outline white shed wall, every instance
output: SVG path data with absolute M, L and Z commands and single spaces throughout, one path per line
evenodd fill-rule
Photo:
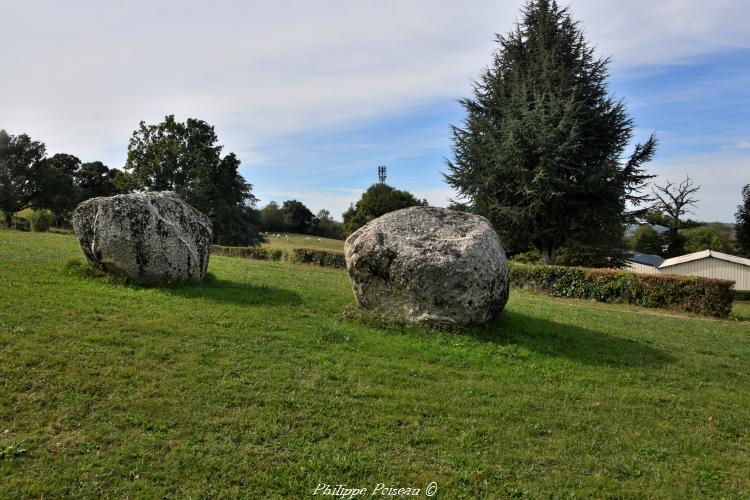
M 714 258 L 715 257 L 707 257 L 702 259 L 690 261 L 659 269 L 659 274 L 669 274 L 688 275 L 719 279 L 735 281 L 735 290 L 750 290 L 750 267 L 740 264 Z

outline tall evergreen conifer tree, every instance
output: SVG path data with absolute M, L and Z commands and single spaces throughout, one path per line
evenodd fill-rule
M 736 219 L 736 237 L 738 249 L 743 256 L 750 258 L 750 184 L 746 184 L 742 190 L 742 203 L 737 207 L 737 211 L 735 215 Z
M 542 253 L 545 263 L 554 263 L 559 250 L 566 245 L 600 247 L 602 241 L 622 241 L 624 225 L 644 214 L 639 207 L 649 198 L 639 192 L 650 177 L 642 167 L 655 153 L 656 141 L 653 135 L 643 144 L 637 144 L 629 157 L 622 156 L 633 135 L 633 123 L 626 112 L 624 103 L 609 94 L 606 83 L 608 59 L 597 58 L 584 38 L 582 29 L 567 10 L 548 0 L 531 0 L 524 8 L 522 21 L 506 36 L 497 35 L 499 47 L 490 66 L 475 84 L 474 97 L 460 101 L 467 112 L 463 127 L 453 127 L 454 161 L 448 161 L 447 181 L 468 203 L 471 210 L 490 219 L 510 251 L 521 251 L 535 245 Z

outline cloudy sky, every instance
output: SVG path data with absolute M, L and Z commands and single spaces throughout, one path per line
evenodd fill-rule
M 459 124 L 463 114 L 455 99 L 470 95 L 472 81 L 488 63 L 495 47 L 494 34 L 508 32 L 519 15 L 520 0 L 376 0 L 132 1 L 3 1 L 0 5 L 0 127 L 12 133 L 26 132 L 47 144 L 49 153 L 68 152 L 86 161 L 101 160 L 114 168 L 124 165 L 128 140 L 139 121 L 157 122 L 167 114 L 203 119 L 215 125 L 221 142 L 243 160 L 242 172 L 262 202 L 298 198 L 315 210 L 328 207 L 336 217 L 377 177 L 377 164 L 388 165 L 388 182 L 427 198 L 433 205 L 445 205 L 453 192 L 443 183 L 444 159 L 451 156 L 449 124 Z M 702 188 L 696 218 L 730 222 L 740 198 L 740 186 L 750 182 L 750 12 L 746 1 L 650 0 L 572 0 L 571 8 L 602 55 L 612 56 L 611 92 L 626 99 L 640 138 L 656 131 L 661 147 L 649 169 L 663 179 L 678 180 L 688 173 Z

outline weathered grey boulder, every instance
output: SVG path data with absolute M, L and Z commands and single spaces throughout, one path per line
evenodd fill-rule
M 504 308 L 508 298 L 508 267 L 504 252 L 496 233 L 488 221 L 481 216 L 434 207 L 412 207 L 387 214 L 372 221 L 349 236 L 345 244 L 346 263 L 356 301 L 365 308 L 378 310 L 388 315 L 404 318 L 408 321 L 461 326 L 486 322 Z
M 157 282 L 200 281 L 206 275 L 212 239 L 212 225 L 209 218 L 186 203 L 174 192 L 148 192 L 95 198 L 82 202 L 75 210 L 73 217 L 73 227 L 85 256 L 95 267 L 117 275 L 125 275 L 138 281 Z

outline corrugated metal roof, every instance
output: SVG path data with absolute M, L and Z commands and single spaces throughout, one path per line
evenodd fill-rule
M 718 259 L 743 265 L 750 267 L 750 259 L 740 257 L 710 250 L 705 250 L 703 251 L 689 254 L 664 260 L 658 267 L 659 269 L 683 263 L 706 258 L 711 257 Z
M 627 258 L 627 260 L 636 263 L 657 267 L 665 260 L 659 256 L 655 255 L 648 254 L 642 253 L 637 253 Z

